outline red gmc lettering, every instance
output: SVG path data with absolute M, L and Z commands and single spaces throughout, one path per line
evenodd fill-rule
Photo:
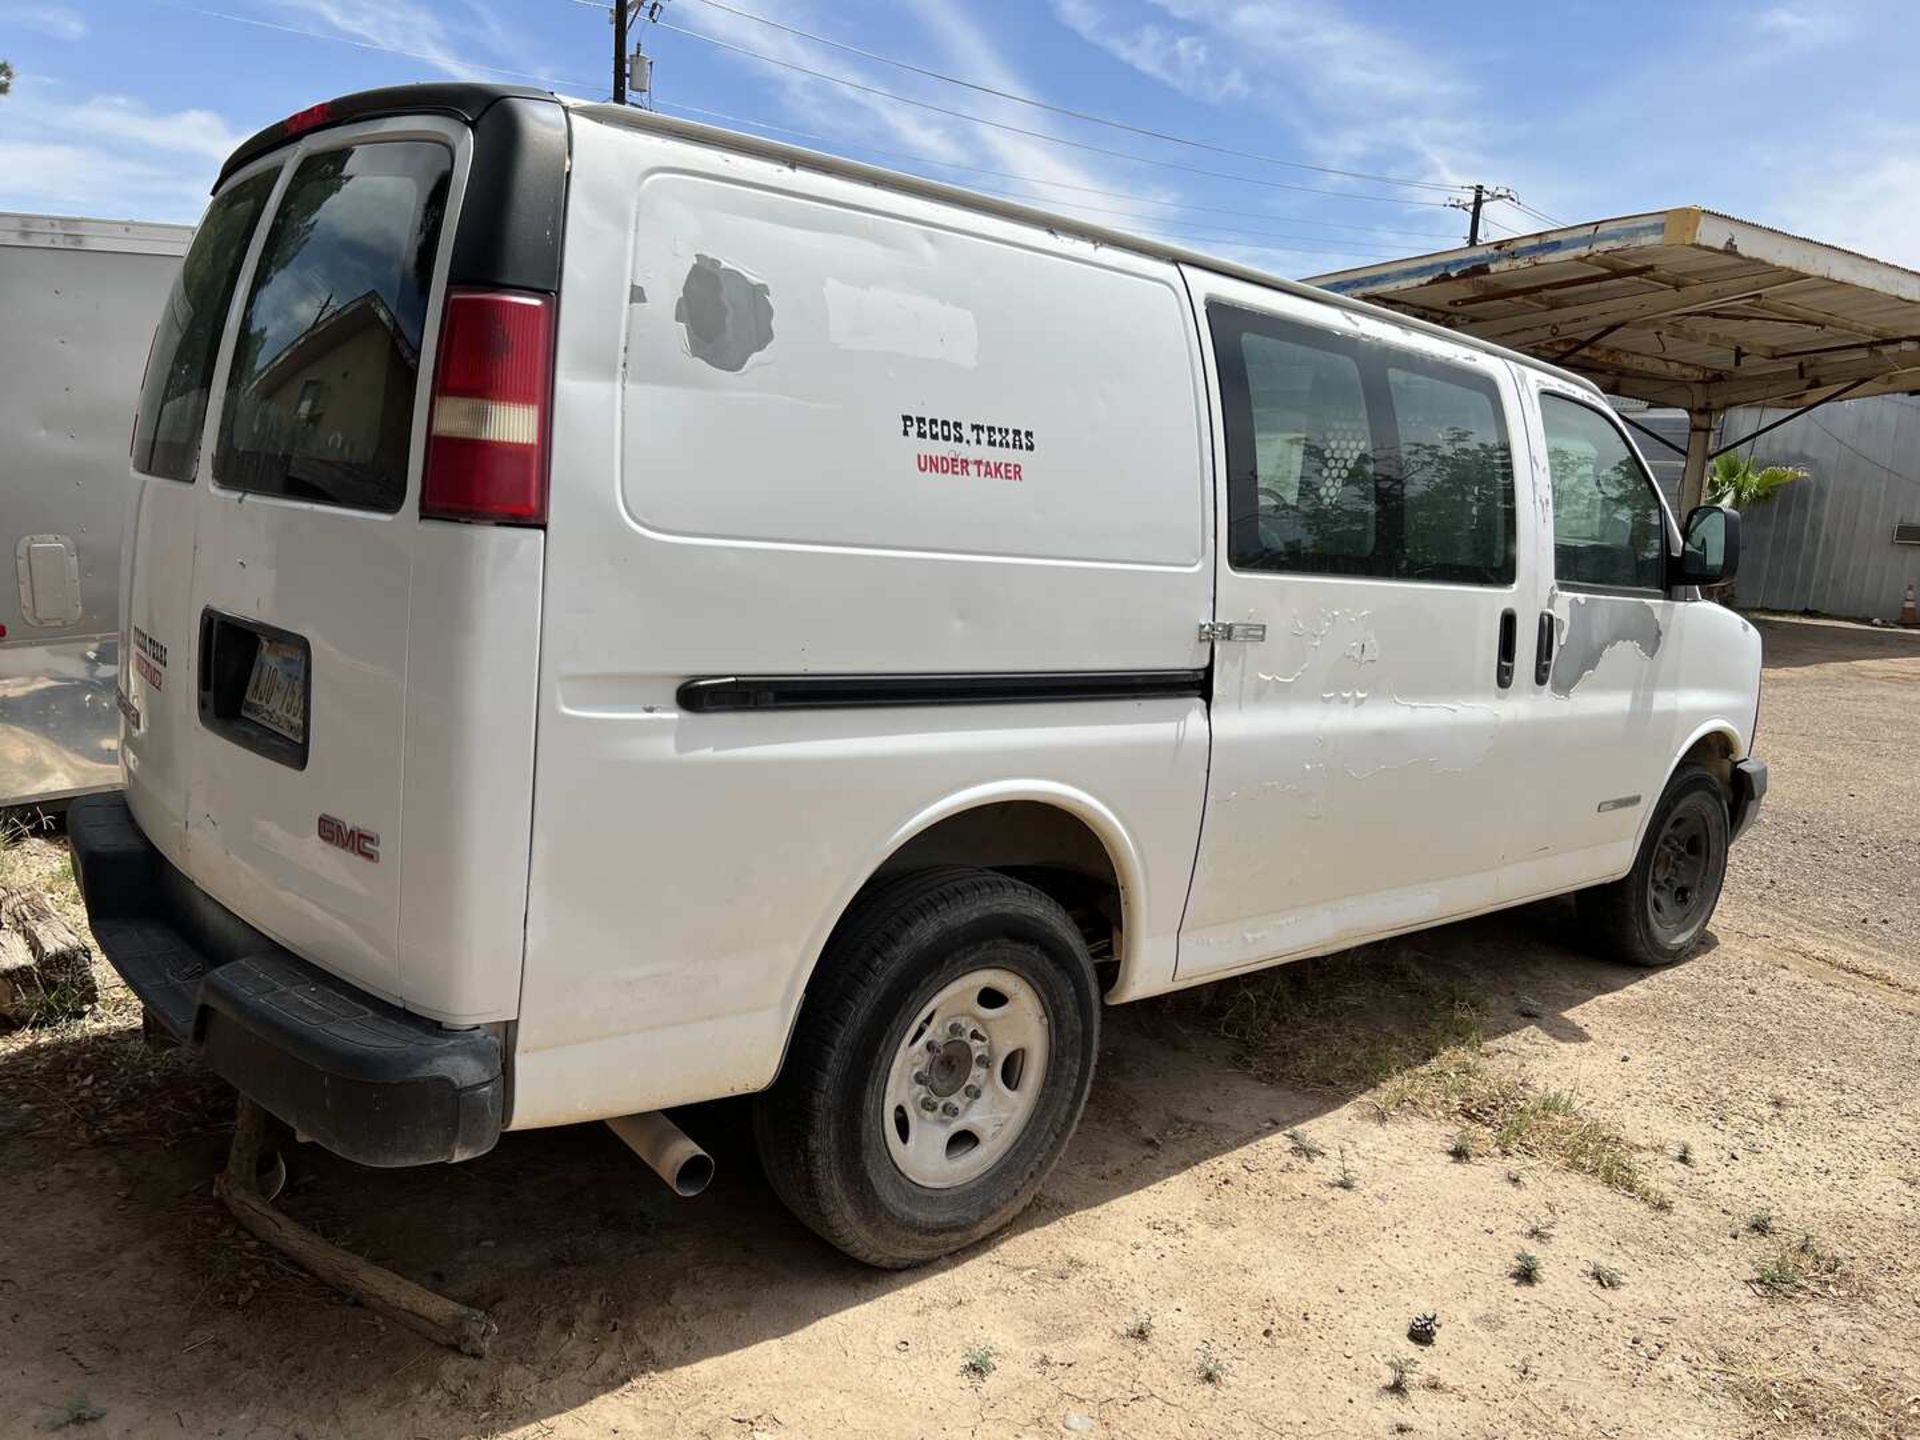
M 325 843 L 373 863 L 379 863 L 380 857 L 379 851 L 380 839 L 377 833 L 349 826 L 334 816 L 323 814 L 318 817 L 317 829 L 319 838 Z

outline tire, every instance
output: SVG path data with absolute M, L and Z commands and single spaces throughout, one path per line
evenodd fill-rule
M 1003 1227 L 1028 1205 L 1064 1151 L 1082 1113 L 1094 1072 L 1101 999 L 1085 941 L 1060 904 L 1032 886 L 991 871 L 950 867 L 914 873 L 885 884 L 851 910 L 831 938 L 805 999 L 780 1077 L 755 1103 L 754 1136 L 774 1192 L 803 1223 L 848 1255 L 879 1268 L 905 1268 L 963 1248 Z M 937 1038 L 925 1021 L 940 1013 Z
M 1632 871 L 1622 880 L 1580 892 L 1577 898 L 1578 912 L 1602 955 L 1649 969 L 1669 965 L 1691 953 L 1704 934 L 1721 893 L 1730 840 L 1730 821 L 1726 794 L 1710 770 L 1689 762 L 1676 770 L 1651 817 Z

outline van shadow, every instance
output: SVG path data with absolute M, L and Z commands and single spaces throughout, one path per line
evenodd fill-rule
M 915 1286 L 934 1304 L 952 1272 L 991 1260 L 997 1247 L 1326 1114 L 1460 1037 L 1463 1016 L 1488 1040 L 1531 1026 L 1564 1045 L 1588 1044 L 1576 1008 L 1648 973 L 1582 958 L 1569 906 L 1548 903 L 1107 1012 L 1099 1072 L 1081 1129 L 1035 1205 L 1006 1235 L 925 1269 L 891 1274 L 856 1265 L 818 1241 L 779 1206 L 758 1171 L 744 1100 L 688 1108 L 676 1118 L 716 1156 L 719 1178 L 699 1201 L 678 1201 L 601 1125 L 508 1135 L 493 1153 L 465 1165 L 393 1172 L 366 1171 L 305 1145 L 290 1152 L 285 1211 L 337 1243 L 494 1314 L 501 1329 L 487 1360 L 456 1357 L 357 1308 L 244 1239 L 210 1193 L 225 1142 L 225 1096 L 180 1058 L 134 1059 L 138 1032 L 41 1038 L 29 1049 L 0 1048 L 0 1094 L 32 1095 L 52 1125 L 0 1124 L 0 1173 L 34 1180 L 0 1187 L 0 1234 L 34 1265 L 0 1281 L 0 1332 L 17 1374 L 55 1397 L 83 1391 L 112 1410 L 115 1396 L 208 1434 L 272 1423 L 353 1432 L 356 1414 L 394 1434 L 485 1434 L 558 1415 L 633 1381 L 777 1338 Z M 88 1110 L 101 1074 L 115 1093 L 112 1115 Z M 110 1078 L 123 1063 L 138 1083 Z

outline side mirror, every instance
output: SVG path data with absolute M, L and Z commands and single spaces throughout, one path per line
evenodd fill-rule
M 1707 505 L 1697 507 L 1688 515 L 1683 532 L 1681 553 L 1676 568 L 1676 583 L 1681 586 L 1711 587 L 1730 583 L 1737 573 L 1740 547 L 1740 516 L 1729 507 Z

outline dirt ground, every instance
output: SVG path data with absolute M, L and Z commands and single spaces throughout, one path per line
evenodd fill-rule
M 1758 742 L 1774 780 L 1760 823 L 1741 843 L 1708 949 L 1682 966 L 1648 974 L 1583 959 L 1570 906 L 1542 905 L 1197 993 L 1110 1011 L 1093 1099 L 1076 1141 L 1032 1212 L 1009 1233 L 953 1260 L 900 1276 L 859 1269 L 816 1241 L 780 1210 L 757 1173 L 740 1105 L 682 1113 L 720 1162 L 712 1191 L 680 1203 L 598 1126 L 512 1136 L 477 1163 L 417 1172 L 367 1172 L 300 1148 L 284 1207 L 329 1236 L 496 1314 L 502 1329 L 487 1360 L 456 1357 L 347 1304 L 242 1237 L 211 1194 L 229 1100 L 179 1056 L 143 1049 L 134 1005 L 116 985 L 93 1018 L 0 1036 L 0 1436 L 74 1426 L 93 1436 L 1011 1436 L 1920 1437 L 1920 1107 L 1911 1090 L 1920 1041 L 1920 637 L 1809 621 L 1764 621 L 1769 666 Z M 58 841 L 30 840 L 0 853 L 0 878 L 33 875 L 72 906 Z M 1407 1339 L 1418 1312 L 1439 1317 L 1430 1348 Z

